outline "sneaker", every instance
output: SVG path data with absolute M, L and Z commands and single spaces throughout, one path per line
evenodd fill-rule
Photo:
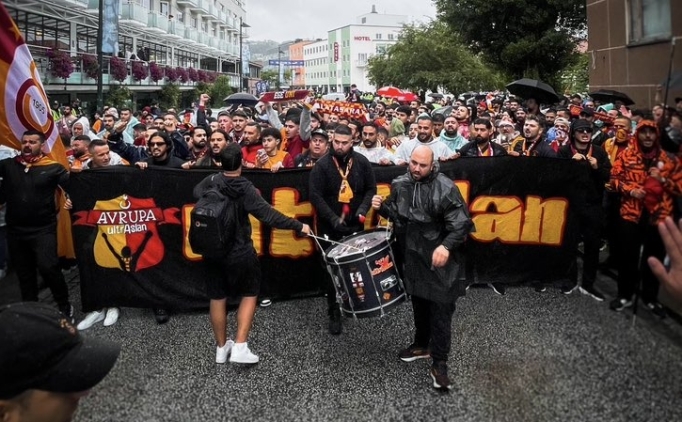
M 231 348 L 231 353 L 229 359 L 230 363 L 255 364 L 259 362 L 259 357 L 251 352 L 246 342 L 244 343 L 235 343 Z
M 66 303 L 65 305 L 61 305 L 59 306 L 59 310 L 63 315 L 67 317 L 71 324 L 75 324 L 74 312 L 74 308 L 73 307 L 70 303 Z
M 500 283 L 488 283 L 488 285 L 496 294 L 501 295 L 505 295 L 506 293 L 506 289 L 504 285 Z
M 226 362 L 228 357 L 229 356 L 234 345 L 235 344 L 233 340 L 227 340 L 225 344 L 221 347 L 219 346 L 216 347 L 216 363 L 222 364 Z
M 563 285 L 561 288 L 561 293 L 567 295 L 569 295 L 578 288 L 578 285 L 576 284 L 566 284 L 568 285 Z
M 536 292 L 541 293 L 546 291 L 547 290 L 546 286 L 542 285 L 536 285 L 534 289 Z
M 76 328 L 81 331 L 87 329 L 91 327 L 95 324 L 105 319 L 105 314 L 104 310 L 100 311 L 96 311 L 88 313 L 82 321 L 78 324 Z
M 583 294 L 587 295 L 591 297 L 595 300 L 599 302 L 603 302 L 605 299 L 604 295 L 600 292 L 593 286 L 588 286 L 584 285 L 579 287 L 579 291 Z
M 330 334 L 335 335 L 340 335 L 342 331 L 342 326 L 340 310 L 335 309 L 330 312 L 329 317 L 329 330 Z
M 170 317 L 169 313 L 166 309 L 158 308 L 154 308 L 153 310 L 155 317 L 156 320 L 158 324 L 164 324 L 168 322 Z
M 431 366 L 430 373 L 431 377 L 433 381 L 433 387 L 440 390 L 447 391 L 452 390 L 452 385 L 447 373 L 447 365 L 443 363 L 439 364 L 435 363 Z
M 104 326 L 110 326 L 115 324 L 118 320 L 120 313 L 120 312 L 119 308 L 113 307 L 112 308 L 108 308 L 106 311 L 106 316 L 103 323 Z
M 627 299 L 623 298 L 615 298 L 609 305 L 610 309 L 618 312 L 628 307 L 631 307 L 633 303 L 632 300 Z
M 407 362 L 411 362 L 419 359 L 423 359 L 430 358 L 430 353 L 428 349 L 412 344 L 405 349 L 404 349 L 399 352 L 398 356 L 402 361 Z
M 261 300 L 260 305 L 262 307 L 269 307 L 272 303 L 270 299 L 268 298 L 264 298 L 266 299 Z
M 666 318 L 667 314 L 665 309 L 659 302 L 653 301 L 655 302 L 644 302 L 644 306 L 649 310 L 655 315 L 662 319 Z

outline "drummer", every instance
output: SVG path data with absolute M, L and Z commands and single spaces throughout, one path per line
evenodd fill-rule
M 338 241 L 344 237 L 363 230 L 364 217 L 369 210 L 372 198 L 377 192 L 376 182 L 371 163 L 362 155 L 353 150 L 352 130 L 346 125 L 341 124 L 336 127 L 330 152 L 318 160 L 311 172 L 309 180 L 310 200 L 316 211 L 317 231 L 318 236 L 327 236 L 331 240 Z M 342 330 L 340 309 L 336 299 L 336 294 L 331 277 L 325 272 L 324 280 L 328 306 L 329 330 L 332 335 L 339 335 Z
M 381 215 L 394 221 L 399 247 L 403 249 L 405 259 L 404 278 L 407 293 L 411 295 L 416 329 L 414 342 L 398 354 L 401 360 L 408 362 L 431 357 L 433 362 L 430 371 L 434 389 L 447 390 L 453 388 L 447 373 L 447 361 L 450 349 L 452 319 L 457 298 L 464 293 L 465 283 L 460 281 L 465 268 L 461 263 L 461 250 L 470 232 L 474 231 L 474 226 L 459 190 L 448 177 L 439 173 L 435 166 L 433 151 L 426 146 L 418 146 L 410 155 L 409 172 L 393 180 L 390 195 L 385 201 L 377 194 L 372 199 L 372 206 Z

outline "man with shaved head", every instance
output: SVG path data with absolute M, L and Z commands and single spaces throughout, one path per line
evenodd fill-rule
M 430 371 L 434 389 L 447 390 L 453 388 L 447 373 L 447 361 L 450 350 L 452 319 L 457 298 L 465 291 L 464 269 L 462 249 L 467 238 L 474 227 L 463 198 L 452 180 L 438 171 L 438 163 L 434 159 L 434 153 L 427 145 L 419 145 L 413 151 L 408 162 L 409 172 L 393 180 L 390 195 L 385 199 L 378 195 L 372 197 L 372 207 L 384 217 L 390 218 L 394 223 L 399 249 L 399 256 L 403 257 L 405 286 L 412 299 L 416 332 L 414 342 L 398 354 L 400 359 L 407 362 L 430 357 L 433 361 Z

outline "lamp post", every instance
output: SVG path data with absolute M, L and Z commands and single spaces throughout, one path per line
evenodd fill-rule
M 103 54 L 102 50 L 103 36 L 103 29 L 102 25 L 103 17 L 103 13 L 104 7 L 103 0 L 99 0 L 98 20 L 97 41 L 97 57 L 98 67 L 100 74 L 97 80 L 97 88 L 96 109 L 99 111 L 103 109 L 103 75 L 102 77 L 103 69 Z
M 247 28 L 251 26 L 243 22 L 243 18 L 241 16 L 240 18 L 239 41 L 239 63 L 240 69 L 238 70 L 239 76 L 239 82 L 240 92 L 244 92 L 244 81 L 245 79 L 243 69 L 244 69 L 243 58 L 243 28 Z M 248 70 L 248 64 L 247 67 Z
M 278 91 L 279 91 L 281 87 L 282 71 L 282 65 L 281 60 L 282 62 L 282 55 L 285 53 L 280 49 L 282 48 L 278 48 L 278 67 L 277 82 L 276 86 Z

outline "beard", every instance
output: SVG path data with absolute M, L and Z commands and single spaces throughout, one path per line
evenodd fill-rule
M 202 149 L 206 147 L 207 143 L 205 141 L 203 142 L 197 142 L 196 141 L 195 146 Z
M 432 138 L 430 134 L 417 134 L 417 138 L 419 142 L 424 143 L 428 143 Z
M 449 138 L 453 138 L 457 136 L 458 135 L 458 131 L 457 130 L 451 131 L 444 130 L 445 135 Z
M 477 145 L 482 145 L 488 142 L 489 140 L 489 138 L 484 138 L 480 136 L 476 136 L 474 139 Z

